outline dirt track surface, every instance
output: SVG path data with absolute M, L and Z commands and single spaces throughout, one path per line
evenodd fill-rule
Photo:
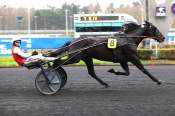
M 87 74 L 86 67 L 64 67 L 68 75 L 68 82 L 65 87 L 54 96 L 44 96 L 37 92 L 35 88 L 34 83 L 35 77 L 39 70 L 40 69 L 32 70 L 28 70 L 24 68 L 0 68 L 0 116 L 175 116 L 175 65 L 169 66 L 145 66 L 153 75 L 162 80 L 165 81 L 163 85 L 158 85 L 153 82 L 145 75 L 133 66 L 130 66 L 131 75 L 127 77 L 125 76 L 116 76 L 107 72 L 108 69 L 114 66 L 96 66 L 95 69 L 98 76 L 110 85 L 110 88 L 105 88 L 98 83 Z M 114 69 L 122 71 L 120 67 L 118 66 Z

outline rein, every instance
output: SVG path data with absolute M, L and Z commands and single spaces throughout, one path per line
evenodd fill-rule
M 159 36 L 118 36 L 116 37 L 125 38 L 157 38 Z
M 90 46 L 89 46 L 75 50 L 76 51 L 67 52 L 63 54 L 59 55 L 56 57 L 55 56 L 56 59 L 67 56 L 71 54 L 75 54 L 68 59 L 53 69 L 53 70 L 57 69 L 73 58 L 79 54 L 83 51 L 97 46 L 100 45 L 107 43 L 108 42 L 102 42 L 100 43 L 96 44 L 98 43 L 96 43 Z
M 98 43 L 96 43 L 89 46 L 78 49 L 74 51 L 69 52 L 65 52 L 67 53 L 61 55 L 55 58 L 59 58 L 72 54 L 79 52 L 81 52 L 90 48 L 97 47 L 95 46 L 101 45 L 106 43 L 108 42 L 102 42 L 100 43 L 96 44 Z
M 91 48 L 104 44 L 108 43 L 106 42 L 101 42 L 99 43 L 95 43 L 89 46 L 78 49 L 74 51 L 64 53 L 61 55 L 59 55 L 55 58 L 60 58 L 68 55 L 76 53 L 81 52 L 90 48 Z M 117 36 L 115 37 L 124 38 L 156 38 L 159 36 Z M 77 40 L 76 42 L 69 44 L 71 45 L 65 46 L 59 49 L 65 48 L 69 46 L 69 47 L 73 44 L 77 42 L 78 42 Z M 80 41 L 81 40 L 83 39 L 78 40 Z M 131 44 L 130 42 L 129 44 Z
M 57 57 L 55 58 L 59 58 L 72 54 L 86 50 L 90 48 L 91 48 L 104 44 L 108 43 L 106 42 L 99 42 L 101 43 L 96 43 L 89 46 L 78 49 L 74 51 L 68 52 L 64 54 L 60 55 Z M 154 36 L 118 36 L 122 38 L 128 38 L 126 37 L 131 38 L 137 38 L 135 37 L 139 38 L 141 37 L 144 38 L 154 38 L 152 37 L 157 38 Z
M 56 58 L 60 58 L 68 55 L 71 54 L 75 53 L 80 52 L 87 49 L 98 46 L 99 45 L 107 43 L 108 42 L 102 42 L 100 43 L 96 44 L 98 43 L 93 44 L 90 46 L 89 46 L 82 48 L 79 49 L 68 53 L 66 53 L 60 56 L 60 55 Z M 116 37 L 123 38 L 156 38 L 156 36 L 118 36 Z M 68 47 L 66 46 L 64 47 L 63 47 L 60 49 Z M 73 44 L 71 44 L 67 46 L 69 46 L 69 47 Z M 114 35 L 114 37 L 115 37 L 115 36 Z M 76 42 L 75 41 L 75 43 L 76 43 Z
M 96 47 L 103 44 L 106 44 L 108 42 L 101 42 L 99 43 L 95 43 L 89 46 L 84 47 L 73 51 L 62 53 L 64 54 L 59 55 L 56 57 L 54 58 L 58 59 L 72 54 L 74 55 L 72 56 L 68 59 L 62 63 L 58 66 L 53 69 L 56 69 L 61 66 L 63 65 L 70 60 L 79 54 L 83 51 L 91 48 Z M 119 36 L 117 37 L 126 38 L 156 38 L 156 36 Z M 70 45 L 72 45 L 71 43 Z M 66 45 L 65 47 L 67 47 Z

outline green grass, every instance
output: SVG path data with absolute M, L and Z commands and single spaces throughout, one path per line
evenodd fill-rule
M 14 67 L 18 66 L 16 62 L 14 60 L 12 56 L 1 56 L 0 59 L 0 67 Z
M 17 67 L 18 65 L 14 60 L 12 56 L 1 56 L 0 59 L 0 67 Z M 175 64 L 175 60 L 142 60 L 142 62 L 145 66 L 145 64 L 152 65 L 166 64 L 170 64 L 170 65 L 174 64 L 173 65 Z M 120 63 L 115 63 L 115 64 L 112 62 L 107 62 L 94 59 L 93 60 L 94 64 L 97 65 L 115 65 Z M 72 65 L 84 65 L 84 63 L 85 62 L 81 61 L 78 63 Z

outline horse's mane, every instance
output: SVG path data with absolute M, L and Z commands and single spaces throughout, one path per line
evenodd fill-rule
M 71 41 L 67 42 L 63 45 L 63 47 L 68 46 L 71 44 Z
M 123 32 L 126 33 L 130 32 L 138 28 L 139 27 L 141 26 L 134 22 L 127 22 L 122 26 L 123 28 Z
M 140 25 L 134 22 L 128 21 L 127 23 L 126 21 L 122 27 L 122 29 L 119 33 L 115 33 L 114 36 L 119 36 L 117 35 L 129 33 L 135 30 L 140 27 Z

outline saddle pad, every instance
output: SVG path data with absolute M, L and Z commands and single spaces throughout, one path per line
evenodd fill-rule
M 107 47 L 111 49 L 113 49 L 117 48 L 117 39 L 113 38 L 108 38 Z

